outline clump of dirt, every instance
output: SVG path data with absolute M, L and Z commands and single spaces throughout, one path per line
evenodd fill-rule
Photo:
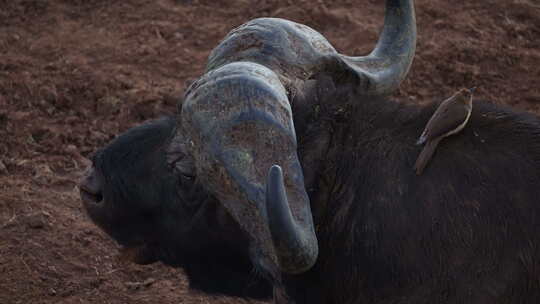
M 288 18 L 308 25 L 323 33 L 343 54 L 364 55 L 372 49 L 383 21 L 383 1 L 339 1 L 169 0 L 146 1 L 64 0 L 0 0 L 0 157 L 0 303 L 247 303 L 243 300 L 201 295 L 188 290 L 187 282 L 181 271 L 160 265 L 138 266 L 125 264 L 117 258 L 117 246 L 89 221 L 81 208 L 76 183 L 89 163 L 88 158 L 96 148 L 104 145 L 117 134 L 145 120 L 174 112 L 176 103 L 189 82 L 201 75 L 209 52 L 229 30 L 253 18 L 265 16 Z M 459 88 L 477 86 L 476 97 L 538 113 L 540 109 L 540 6 L 529 0 L 495 1 L 466 1 L 416 0 L 418 30 L 417 54 L 410 73 L 397 95 L 401 99 L 421 103 L 448 96 Z

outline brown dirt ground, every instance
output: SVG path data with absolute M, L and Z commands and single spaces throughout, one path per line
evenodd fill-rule
M 339 1 L 243 0 L 132 0 L 118 1 L 96 0 L 0 0 L 0 303 L 248 303 L 238 299 L 205 296 L 188 290 L 186 279 L 181 271 L 158 264 L 149 266 L 128 265 L 118 259 L 117 246 L 91 223 L 84 214 L 77 193 L 76 182 L 88 164 L 86 157 L 124 130 L 145 120 L 174 111 L 176 98 L 181 95 L 187 83 L 201 74 L 209 52 L 230 29 L 254 17 L 269 16 L 288 18 L 308 25 L 320 31 L 342 52 L 353 55 L 365 55 L 373 46 L 382 23 L 383 3 L 377 0 Z M 427 102 L 441 96 L 447 96 L 460 87 L 479 86 L 476 96 L 540 114 L 540 3 L 536 0 L 498 0 L 468 1 L 416 0 L 419 39 L 416 58 L 410 73 L 397 95 L 418 102 Z

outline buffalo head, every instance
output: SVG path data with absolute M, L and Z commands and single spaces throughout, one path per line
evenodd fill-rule
M 352 87 L 363 95 L 384 96 L 395 90 L 406 75 L 414 55 L 416 36 L 414 9 L 411 0 L 387 0 L 383 32 L 373 52 L 365 57 L 352 57 L 339 54 L 324 37 L 309 27 L 282 19 L 268 18 L 255 19 L 233 30 L 211 53 L 205 75 L 191 85 L 179 107 L 175 121 L 155 122 L 130 130 L 97 154 L 93 170 L 80 187 L 84 204 L 92 220 L 122 245 L 140 248 L 148 256 L 187 268 L 202 260 L 222 269 L 229 259 L 238 263 L 229 263 L 242 278 L 249 277 L 249 267 L 254 266 L 275 283 L 279 283 L 281 274 L 296 275 L 306 272 L 316 263 L 319 250 L 301 159 L 309 159 L 311 155 L 300 155 L 292 108 L 309 111 L 320 90 L 319 79 L 332 79 L 337 86 Z
M 168 117 L 146 123 L 128 130 L 104 148 L 96 152 L 93 158 L 93 164 L 79 185 L 83 205 L 92 220 L 123 247 L 123 257 L 140 264 L 146 264 L 160 260 L 167 264 L 184 268 L 190 279 L 191 287 L 212 293 L 219 293 L 258 298 L 268 298 L 271 294 L 271 288 L 267 281 L 253 275 L 253 267 L 250 262 L 247 234 L 243 232 L 218 201 L 206 192 L 195 177 L 183 174 L 177 174 L 170 168 L 166 152 L 172 134 L 175 129 L 175 118 Z

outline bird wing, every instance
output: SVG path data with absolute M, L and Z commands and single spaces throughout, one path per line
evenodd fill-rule
M 442 104 L 435 112 L 428 122 L 424 131 L 426 140 L 432 140 L 437 137 L 442 136 L 454 130 L 460 126 L 467 119 L 468 113 L 468 109 L 463 106 L 446 104 Z M 453 102 L 453 100 L 449 100 L 448 102 Z

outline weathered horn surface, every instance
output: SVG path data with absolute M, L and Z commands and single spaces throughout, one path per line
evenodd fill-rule
M 304 178 L 297 154 L 296 138 L 290 105 L 288 101 L 286 91 L 275 73 L 262 65 L 246 62 L 235 62 L 210 71 L 193 84 L 186 94 L 186 98 L 181 110 L 181 133 L 186 134 L 190 153 L 193 157 L 198 177 L 208 190 L 213 193 L 239 224 L 251 236 L 252 242 L 263 255 L 273 261 L 281 271 L 288 273 L 299 273 L 308 269 L 315 263 L 318 253 L 308 196 L 304 188 Z M 280 190 L 286 197 L 287 204 L 278 205 L 278 210 L 291 215 L 289 225 L 295 229 L 283 230 L 269 226 L 265 194 L 266 190 L 267 172 L 275 164 L 282 166 L 284 174 L 281 182 L 285 184 Z M 275 232 L 293 233 L 294 242 L 280 243 L 278 248 L 274 247 L 274 239 L 290 239 L 292 236 L 276 235 Z
M 330 74 L 351 75 L 346 79 L 354 79 L 364 95 L 384 95 L 392 93 L 406 76 L 413 60 L 416 44 L 416 29 L 414 5 L 412 0 L 387 0 L 384 26 L 374 50 L 367 56 L 353 57 L 339 54 L 326 38 L 310 27 L 287 20 L 276 18 L 261 18 L 252 20 L 232 30 L 211 53 L 207 65 L 207 72 L 229 63 L 240 61 L 246 61 L 255 62 L 265 66 L 276 73 L 287 87 L 292 86 L 299 81 L 306 80 L 321 72 L 326 72 Z
M 383 95 L 388 94 L 397 89 L 406 76 L 413 61 L 416 48 L 416 25 L 415 12 L 413 0 L 387 0 L 384 25 L 375 49 L 368 56 L 358 57 L 352 57 L 341 55 L 342 59 L 359 75 L 362 75 L 368 81 L 364 83 L 364 93 L 371 95 Z

